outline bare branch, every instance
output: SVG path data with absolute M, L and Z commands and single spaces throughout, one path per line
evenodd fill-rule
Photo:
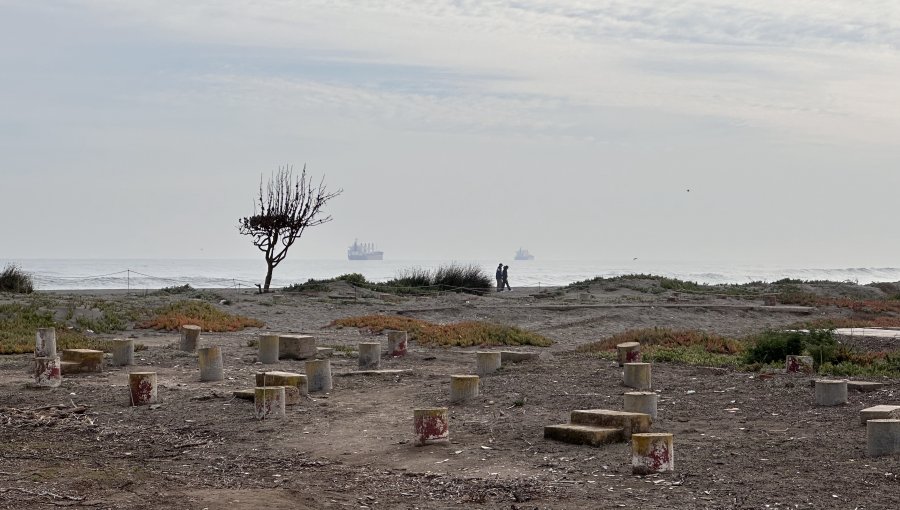
M 273 270 L 286 257 L 288 249 L 301 237 L 306 228 L 321 225 L 332 220 L 331 215 L 323 215 L 323 208 L 329 201 L 342 193 L 342 189 L 332 192 L 328 191 L 323 177 L 317 186 L 313 186 L 312 177 L 307 175 L 305 164 L 300 174 L 295 179 L 292 166 L 279 167 L 271 176 L 265 187 L 261 176 L 258 199 L 254 202 L 254 215 L 239 219 L 238 229 L 241 234 L 250 236 L 254 245 L 263 252 L 268 268 L 263 291 L 268 292 Z

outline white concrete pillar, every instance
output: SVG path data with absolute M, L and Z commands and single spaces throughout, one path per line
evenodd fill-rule
M 476 374 L 483 376 L 489 375 L 494 373 L 501 367 L 502 359 L 502 354 L 498 351 L 480 351 L 476 353 Z
M 629 412 L 636 412 L 650 415 L 654 421 L 657 417 L 657 408 L 658 396 L 655 392 L 643 391 L 637 392 L 626 392 L 624 395 L 624 403 L 623 410 Z
M 414 424 L 415 438 L 414 442 L 415 446 L 421 446 L 429 444 L 441 443 L 445 443 L 449 441 L 449 414 L 447 408 L 425 408 L 423 409 L 414 409 Z
M 59 387 L 62 381 L 61 366 L 59 355 L 52 357 L 34 357 L 34 384 L 36 387 L 49 388 Z
M 622 367 L 626 363 L 633 363 L 641 361 L 640 342 L 626 342 L 624 343 L 617 344 L 617 357 L 619 366 Z
M 131 372 L 129 375 L 129 384 L 131 405 L 136 406 L 152 404 L 158 402 L 157 379 L 157 372 Z
M 254 391 L 254 399 L 255 415 L 258 420 L 285 417 L 285 388 L 282 386 L 267 386 L 265 387 L 256 387 Z
M 387 330 L 388 344 L 388 355 L 395 357 L 404 356 L 407 354 L 408 336 L 406 331 Z
M 847 389 L 847 380 L 815 380 L 815 400 L 817 405 L 824 406 L 835 406 L 847 403 L 848 396 Z
M 258 341 L 258 361 L 264 364 L 274 364 L 278 362 L 279 356 L 279 345 L 280 341 L 278 335 L 260 335 Z
M 198 347 L 201 330 L 201 327 L 196 325 L 183 325 L 181 329 L 181 338 L 179 346 L 180 350 L 187 352 L 195 352 Z
M 112 339 L 112 364 L 115 366 L 128 366 L 134 364 L 134 343 L 133 339 Z
M 35 357 L 55 358 L 57 355 L 56 328 L 39 328 L 36 333 L 35 350 Z
M 212 346 L 198 349 L 198 362 L 200 373 L 200 381 L 220 381 L 224 380 L 224 372 L 222 352 L 220 346 Z
M 873 457 L 893 455 L 900 453 L 900 419 L 871 419 L 866 422 L 867 434 L 867 451 L 869 456 Z
M 306 361 L 306 372 L 308 387 L 308 391 L 313 392 L 329 392 L 333 389 L 332 380 L 332 376 L 330 364 L 330 359 L 323 359 L 321 360 L 312 360 Z
M 631 435 L 632 447 L 632 462 L 633 474 L 643 475 L 674 471 L 674 456 L 673 433 L 637 433 Z
M 451 403 L 461 402 L 479 396 L 479 376 L 475 375 L 451 375 L 450 398 Z
M 624 370 L 623 381 L 625 386 L 641 390 L 650 390 L 652 385 L 651 378 L 651 363 L 625 363 Z
M 381 342 L 360 342 L 358 345 L 358 368 L 361 370 L 376 370 L 380 368 L 381 350 Z

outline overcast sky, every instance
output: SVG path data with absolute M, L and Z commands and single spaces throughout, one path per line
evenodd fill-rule
M 900 266 L 900 3 L 895 0 L 458 1 L 226 1 L 0 0 L 0 258 L 257 257 L 259 252 L 236 229 L 238 217 L 249 214 L 260 177 L 288 162 L 345 191 L 326 208 L 335 221 L 311 231 L 292 249 L 292 258 L 342 258 L 353 239 L 377 242 L 389 259 L 510 257 L 521 244 L 542 259 L 641 259 L 754 262 L 804 266 Z

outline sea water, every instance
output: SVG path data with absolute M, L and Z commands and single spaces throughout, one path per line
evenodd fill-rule
M 0 267 L 12 262 L 32 275 L 37 290 L 96 289 L 156 289 L 187 284 L 197 288 L 253 288 L 264 281 L 266 267 L 263 259 L 26 259 L 16 260 L 0 259 Z M 762 281 L 770 282 L 785 278 L 808 280 L 852 281 L 861 284 L 883 281 L 900 281 L 900 268 L 892 267 L 871 268 L 785 267 L 720 263 L 666 262 L 662 261 L 533 260 L 529 261 L 502 261 L 509 265 L 509 280 L 512 287 L 558 286 L 599 276 L 608 277 L 630 274 L 651 274 L 710 284 Z M 285 259 L 274 271 L 272 287 L 278 288 L 312 279 L 325 279 L 348 273 L 359 273 L 371 281 L 384 281 L 395 277 L 412 268 L 431 270 L 451 262 L 480 265 L 492 279 L 499 260 L 400 260 L 366 261 Z

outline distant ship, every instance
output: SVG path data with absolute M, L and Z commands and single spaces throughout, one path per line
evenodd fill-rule
M 514 259 L 517 260 L 534 260 L 534 255 L 530 254 L 528 250 L 520 248 L 516 253 Z
M 383 252 L 375 250 L 375 245 L 372 243 L 360 243 L 355 240 L 352 246 L 348 247 L 347 255 L 349 260 L 383 260 Z

